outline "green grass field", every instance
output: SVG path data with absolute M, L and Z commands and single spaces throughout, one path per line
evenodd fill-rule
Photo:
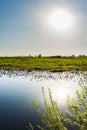
M 0 57 L 0 68 L 3 69 L 9 69 L 24 70 L 29 70 L 27 71 L 36 70 L 46 70 L 55 72 L 58 71 L 67 71 L 76 70 L 83 71 L 87 70 L 87 58 L 86 56 L 82 56 L 80 57 L 59 57 L 61 58 L 53 57 L 54 58 L 50 57 Z

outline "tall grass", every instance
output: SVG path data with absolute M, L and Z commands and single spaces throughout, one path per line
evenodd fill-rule
M 82 90 L 81 94 L 78 90 L 76 93 L 77 97 L 77 101 L 73 100 L 75 99 L 70 99 L 69 96 L 67 100 L 68 108 L 65 112 L 65 115 L 63 114 L 60 109 L 56 100 L 55 102 L 52 97 L 52 95 L 50 89 L 48 91 L 49 98 L 50 104 L 49 106 L 47 100 L 45 93 L 44 88 L 42 88 L 43 98 L 44 98 L 44 102 L 46 113 L 42 112 L 37 103 L 35 102 L 33 102 L 34 107 L 41 118 L 42 122 L 43 122 L 43 126 L 37 125 L 37 129 L 44 130 L 70 130 L 71 127 L 74 130 L 87 130 L 87 86 L 83 87 L 82 85 Z M 31 123 L 28 126 L 28 130 L 34 130 L 34 128 Z M 68 116 L 66 116 L 67 113 Z

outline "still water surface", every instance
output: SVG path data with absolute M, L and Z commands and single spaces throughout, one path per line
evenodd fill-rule
M 29 72 L 23 71 L 19 72 L 15 71 L 5 71 L 1 70 L 0 73 L 0 130 L 27 130 L 26 125 L 28 125 L 29 122 L 31 122 L 35 125 L 36 124 L 40 124 L 40 119 L 38 115 L 33 107 L 32 102 L 33 100 L 36 101 L 39 105 L 41 109 L 44 109 L 43 100 L 41 89 L 41 88 L 43 85 L 46 93 L 47 95 L 48 88 L 50 88 L 53 96 L 53 98 L 57 100 L 59 105 L 62 110 L 66 108 L 66 98 L 68 94 L 69 96 L 70 94 L 71 98 L 76 98 L 76 96 L 75 92 L 78 88 L 80 91 L 79 81 L 82 80 L 86 80 L 87 73 L 85 72 L 63 72 L 59 73 L 41 72 L 40 71 L 34 72 L 36 71 Z

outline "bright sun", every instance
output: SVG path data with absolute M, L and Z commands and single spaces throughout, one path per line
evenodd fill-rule
M 67 11 L 63 9 L 55 9 L 49 13 L 47 17 L 47 20 L 48 26 L 60 32 L 65 32 L 72 28 L 73 28 L 74 20 L 73 22 L 74 19 L 72 14 L 71 14 Z

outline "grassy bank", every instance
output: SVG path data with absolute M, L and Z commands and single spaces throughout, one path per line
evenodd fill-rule
M 53 72 L 58 71 L 64 71 L 77 70 L 81 71 L 83 70 L 87 70 L 87 57 L 83 57 L 85 56 L 81 57 L 58 57 L 60 58 L 56 57 L 0 57 L 0 68 L 3 69 L 11 69 L 26 70 L 30 70 L 28 71 L 35 70 L 44 70 L 55 71 Z

